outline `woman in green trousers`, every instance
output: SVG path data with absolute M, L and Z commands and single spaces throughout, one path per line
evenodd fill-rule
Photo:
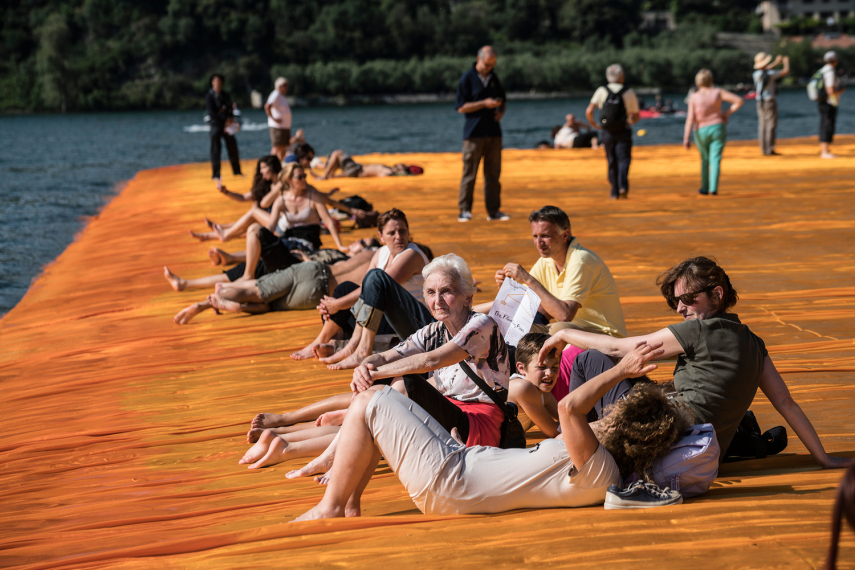
M 701 156 L 701 186 L 699 193 L 703 195 L 717 195 L 720 172 L 720 163 L 726 139 L 726 126 L 729 116 L 739 109 L 744 102 L 741 97 L 724 89 L 713 87 L 713 76 L 709 69 L 702 69 L 696 74 L 695 81 L 697 89 L 690 97 L 684 132 L 683 144 L 686 149 L 690 148 L 690 135 L 694 131 L 694 139 Z M 726 111 L 722 111 L 722 101 L 732 104 Z

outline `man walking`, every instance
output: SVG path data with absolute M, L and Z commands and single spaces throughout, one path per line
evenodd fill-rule
M 631 161 L 632 133 L 630 126 L 639 120 L 639 106 L 636 94 L 624 86 L 624 72 L 620 64 L 612 64 L 606 70 L 607 85 L 599 87 L 595 92 L 586 110 L 587 119 L 594 128 L 602 130 L 600 144 L 605 148 L 608 164 L 608 174 L 611 187 L 611 199 L 627 198 L 629 189 L 628 180 L 628 173 Z M 597 107 L 600 111 L 600 121 L 594 121 L 594 111 Z
M 846 89 L 840 86 L 836 71 L 838 59 L 834 51 L 825 52 L 823 60 L 825 64 L 817 73 L 821 76 L 822 86 L 817 95 L 818 107 L 820 118 L 819 139 L 820 143 L 821 158 L 831 159 L 837 157 L 829 151 L 829 144 L 833 142 L 839 97 Z
M 270 154 L 277 156 L 282 161 L 285 156 L 287 148 L 290 144 L 292 115 L 286 96 L 288 88 L 288 80 L 282 77 L 275 79 L 275 88 L 270 94 L 264 107 L 265 112 L 268 118 L 268 125 L 272 147 Z
M 471 221 L 475 180 L 480 162 L 483 157 L 484 190 L 488 221 L 503 221 L 511 218 L 500 211 L 502 131 L 499 123 L 506 109 L 505 93 L 498 78 L 493 71 L 497 57 L 491 46 L 484 46 L 479 50 L 475 64 L 461 78 L 457 87 L 456 104 L 457 112 L 465 115 L 463 150 L 463 171 L 459 193 L 459 222 Z
M 756 96 L 758 120 L 758 139 L 763 156 L 777 155 L 775 148 L 776 131 L 778 120 L 777 103 L 776 99 L 777 89 L 776 81 L 787 76 L 790 71 L 789 56 L 778 56 L 773 60 L 772 56 L 761 51 L 755 56 L 753 78 Z M 780 71 L 773 69 L 783 61 L 783 67 Z
M 225 140 L 228 154 L 234 175 L 240 177 L 241 173 L 237 143 L 235 137 L 226 131 L 227 125 L 233 121 L 233 104 L 228 94 L 222 90 L 224 82 L 224 76 L 220 74 L 214 74 L 211 78 L 212 89 L 206 94 L 206 108 L 210 122 L 210 157 L 212 168 L 212 177 L 219 187 L 221 183 L 220 165 L 221 161 L 221 138 Z

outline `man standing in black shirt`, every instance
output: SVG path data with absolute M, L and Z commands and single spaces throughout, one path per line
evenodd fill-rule
M 459 113 L 465 114 L 463 150 L 463 171 L 459 193 L 459 222 L 471 221 L 475 180 L 482 157 L 484 161 L 484 181 L 485 203 L 489 221 L 509 220 L 509 216 L 500 211 L 502 133 L 499 123 L 506 109 L 505 93 L 498 78 L 493 71 L 497 57 L 491 46 L 484 46 L 479 50 L 476 62 L 461 78 L 458 85 L 455 105 Z
M 214 74 L 211 78 L 212 89 L 206 94 L 206 108 L 210 121 L 210 156 L 212 167 L 212 176 L 217 185 L 221 185 L 220 163 L 221 159 L 221 138 L 225 139 L 228 154 L 234 175 L 241 175 L 241 171 L 237 143 L 235 137 L 226 131 L 227 126 L 233 119 L 233 104 L 228 94 L 222 90 L 224 80 L 224 76 L 220 74 Z

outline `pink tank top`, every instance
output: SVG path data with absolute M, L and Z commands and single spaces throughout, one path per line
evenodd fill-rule
M 720 88 L 713 88 L 696 91 L 691 97 L 691 101 L 694 111 L 694 120 L 698 127 L 701 128 L 712 125 L 720 124 L 724 122 L 721 110 L 722 102 Z

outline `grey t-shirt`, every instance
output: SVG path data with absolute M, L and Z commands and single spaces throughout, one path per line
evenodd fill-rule
M 757 390 L 767 354 L 764 342 L 740 322 L 737 314 L 726 313 L 702 320 L 689 320 L 668 327 L 685 352 L 679 356 L 674 373 L 675 387 L 682 399 L 692 410 L 698 423 L 710 423 L 714 427 L 723 456 L 731 442 L 742 418 L 752 402 Z

